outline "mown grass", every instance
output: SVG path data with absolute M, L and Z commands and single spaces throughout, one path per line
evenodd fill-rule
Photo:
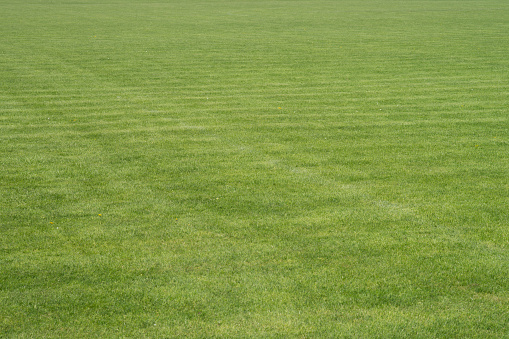
M 508 177 L 509 7 L 505 1 L 211 1 L 0 1 L 0 254 L 0 333 L 6 337 L 435 337 L 505 337 L 509 335 Z

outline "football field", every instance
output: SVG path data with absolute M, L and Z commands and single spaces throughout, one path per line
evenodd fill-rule
M 0 0 L 0 338 L 25 338 L 509 338 L 509 0 L 105 0 Z

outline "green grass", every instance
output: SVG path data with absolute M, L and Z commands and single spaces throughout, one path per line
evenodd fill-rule
M 175 1 L 93 0 L 74 1 L 0 0 L 0 336 L 8 338 L 47 337 L 380 337 L 509 338 L 509 79 L 509 2 L 501 0 L 465 1 L 378 0 L 258 1 L 200 0 Z

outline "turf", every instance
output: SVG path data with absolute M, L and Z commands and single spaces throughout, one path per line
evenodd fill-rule
M 180 1 L 88 0 L 76 1 L 0 0 L 0 337 L 387 337 L 500 338 L 509 336 L 509 146 L 509 2 L 501 0 L 470 1 L 372 0 L 234 1 L 220 0 Z

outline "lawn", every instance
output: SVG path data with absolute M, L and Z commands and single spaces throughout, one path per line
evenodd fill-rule
M 51 0 L 0 0 L 0 338 L 214 337 L 400 338 L 509 338 L 509 2 L 504 0 L 278 0 L 140 0 Z

